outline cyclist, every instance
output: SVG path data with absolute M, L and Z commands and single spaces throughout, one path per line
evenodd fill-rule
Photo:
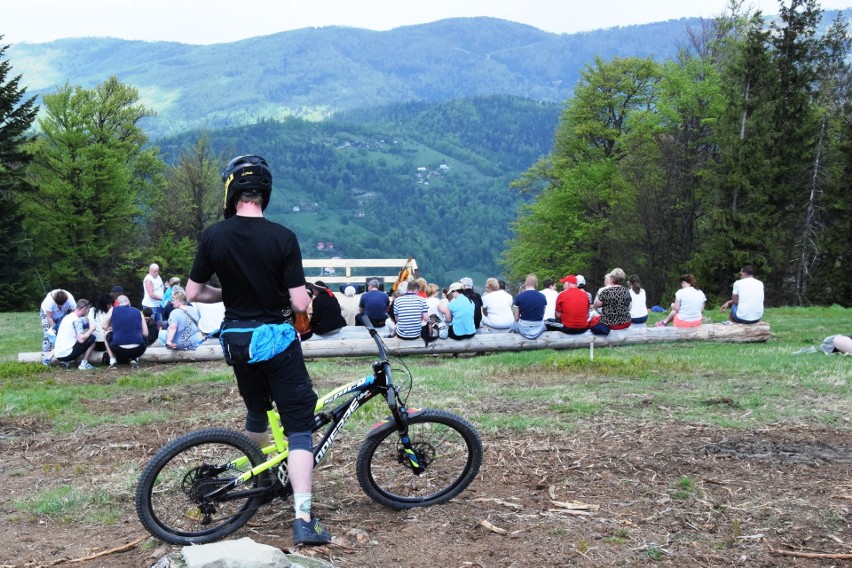
M 225 334 L 227 330 L 250 329 L 266 323 L 286 330 L 286 336 L 293 338 L 292 322 L 294 312 L 305 312 L 311 302 L 306 290 L 300 250 L 296 235 L 288 229 L 264 218 L 263 212 L 269 202 L 272 186 L 272 176 L 268 163 L 260 156 L 246 155 L 232 159 L 222 174 L 224 185 L 224 219 L 207 228 L 201 238 L 186 288 L 187 297 L 192 301 L 212 303 L 223 301 L 225 308 L 222 340 L 228 362 L 233 366 L 239 390 L 247 409 L 246 434 L 261 447 L 268 441 L 266 412 L 274 400 L 279 411 L 289 442 L 288 471 L 294 494 L 295 519 L 293 523 L 294 544 L 325 544 L 332 540 L 328 532 L 311 513 L 313 459 L 311 433 L 317 396 L 312 387 L 298 339 L 280 346 L 282 350 L 266 360 L 250 363 L 236 340 L 232 346 L 225 337 L 238 337 L 239 333 Z M 215 272 L 222 288 L 207 284 Z

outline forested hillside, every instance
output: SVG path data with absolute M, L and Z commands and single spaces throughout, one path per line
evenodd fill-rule
M 415 101 L 443 101 L 466 97 L 502 94 L 560 103 L 569 97 L 583 67 L 595 58 L 620 55 L 655 56 L 662 60 L 674 54 L 676 42 L 683 40 L 687 26 L 699 23 L 696 18 L 574 34 L 552 34 L 524 25 L 491 18 L 462 18 L 380 32 L 361 29 L 334 27 L 296 30 L 232 43 L 202 46 L 173 43 L 129 41 L 105 38 L 74 38 L 42 44 L 19 44 L 10 46 L 9 55 L 32 95 L 51 92 L 66 82 L 90 88 L 112 76 L 139 89 L 141 102 L 158 113 L 140 124 L 153 139 L 198 127 L 219 128 L 293 116 L 319 120 L 341 111 Z
M 427 276 L 445 284 L 462 273 L 493 276 L 499 268 L 498 259 L 508 237 L 506 227 L 516 216 L 519 197 L 507 187 L 520 172 L 550 151 L 561 106 L 505 96 L 454 100 L 446 103 L 416 103 L 349 113 L 318 123 L 293 118 L 208 133 L 214 152 L 235 153 L 257 152 L 269 160 L 275 176 L 275 189 L 267 215 L 298 231 L 305 257 L 416 257 Z M 161 140 L 163 156 L 174 162 L 180 149 L 192 144 L 198 132 Z M 323 251 L 316 250 L 317 242 L 323 242 Z

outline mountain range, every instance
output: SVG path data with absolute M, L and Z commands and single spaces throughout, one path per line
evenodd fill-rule
M 700 24 L 696 18 L 570 34 L 549 33 L 529 26 L 489 17 L 451 19 L 382 31 L 340 27 L 309 28 L 222 44 L 206 45 L 134 41 L 106 38 L 73 38 L 38 44 L 13 44 L 7 52 L 16 73 L 21 73 L 29 95 L 50 92 L 66 82 L 89 88 L 113 75 L 138 89 L 144 103 L 158 113 L 144 125 L 153 138 L 197 127 L 220 128 L 254 122 L 262 118 L 279 119 L 290 115 L 318 121 L 345 110 L 416 101 L 438 102 L 464 97 L 500 94 L 563 103 L 570 95 L 582 69 L 597 57 L 630 56 L 668 58 L 685 39 L 687 27 Z

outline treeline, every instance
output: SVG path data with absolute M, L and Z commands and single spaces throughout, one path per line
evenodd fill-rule
M 852 249 L 852 203 L 849 198 L 852 148 L 850 44 L 846 20 L 839 14 L 822 35 L 818 31 L 822 13 L 816 0 L 781 2 L 780 17 L 767 27 L 760 12 L 745 12 L 732 3 L 729 13 L 693 31 L 675 59 L 664 63 L 638 58 L 599 59 L 586 68 L 562 114 L 553 152 L 514 182 L 515 189 L 534 198 L 515 222 L 516 237 L 503 258 L 508 274 L 516 280 L 529 271 L 547 275 L 579 272 L 597 279 L 614 266 L 639 274 L 655 304 L 674 292 L 678 273 L 693 272 L 708 295 L 726 297 L 741 265 L 753 264 L 766 285 L 769 304 L 852 303 L 852 284 L 848 278 Z

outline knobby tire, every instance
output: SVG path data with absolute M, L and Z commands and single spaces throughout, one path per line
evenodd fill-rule
M 439 410 L 427 410 L 409 419 L 409 436 L 419 459 L 425 462 L 427 468 L 419 475 L 415 475 L 410 467 L 396 429 L 390 429 L 383 433 L 366 439 L 359 452 L 356 464 L 357 478 L 364 492 L 378 503 L 393 509 L 406 509 L 434 505 L 448 501 L 463 491 L 475 479 L 481 465 L 483 452 L 480 438 L 473 426 L 463 418 L 448 412 Z
M 157 538 L 173 544 L 184 545 L 209 543 L 221 539 L 242 527 L 265 501 L 263 497 L 258 497 L 203 503 L 203 496 L 242 473 L 266 460 L 257 446 L 242 433 L 220 428 L 209 428 L 188 433 L 173 440 L 158 451 L 142 472 L 135 492 L 135 501 L 138 517 L 146 529 Z M 251 489 L 268 486 L 271 482 L 270 472 L 266 471 L 230 491 L 228 496 Z M 242 456 L 248 456 L 250 462 L 239 469 L 227 469 L 216 473 L 207 466 L 222 466 Z

